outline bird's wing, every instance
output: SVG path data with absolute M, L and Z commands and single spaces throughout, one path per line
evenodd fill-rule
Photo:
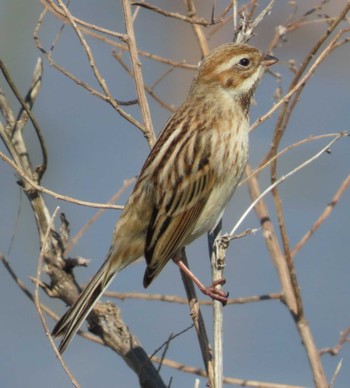
M 172 174 L 177 174 L 176 179 L 172 179 L 173 184 L 170 183 L 170 179 L 166 180 L 163 188 L 160 183 L 156 191 L 156 202 L 148 229 L 146 238 L 145 251 L 145 257 L 148 265 L 144 277 L 144 286 L 147 287 L 158 274 L 176 251 L 183 246 L 194 227 L 209 197 L 215 182 L 216 175 L 214 170 L 210 169 L 207 156 L 203 156 L 200 160 L 189 168 L 182 172 L 176 171 L 176 165 L 172 170 Z

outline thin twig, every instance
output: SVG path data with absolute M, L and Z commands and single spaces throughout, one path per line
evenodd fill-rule
M 122 4 L 124 15 L 124 19 L 126 30 L 128 36 L 127 43 L 129 50 L 133 71 L 136 89 L 140 108 L 144 124 L 143 132 L 146 139 L 150 147 L 154 145 L 156 138 L 152 123 L 151 115 L 147 99 L 145 93 L 143 77 L 141 69 L 141 63 L 138 56 L 138 52 L 136 42 L 136 38 L 134 30 L 133 21 L 130 2 L 129 0 L 122 0 Z
M 106 291 L 104 294 L 106 297 L 113 298 L 123 301 L 126 299 L 131 299 L 151 301 L 172 303 L 188 305 L 188 300 L 189 299 L 173 295 L 155 294 L 150 294 L 134 292 L 127 292 L 121 293 L 110 291 Z M 262 295 L 246 297 L 234 298 L 229 298 L 226 305 L 243 304 L 250 303 L 259 302 L 267 300 L 280 300 L 282 297 L 282 295 L 278 293 L 272 293 L 270 294 Z M 198 301 L 199 304 L 205 306 L 212 306 L 213 301 L 206 299 Z
M 299 304 L 298 308 L 300 316 L 302 313 L 302 300 L 296 278 L 294 264 L 290 250 L 289 240 L 284 217 L 281 198 L 277 187 L 272 190 L 272 194 L 276 208 L 277 218 L 285 256 L 287 264 L 289 268 L 292 284 L 293 284 L 297 303 Z M 278 147 L 287 127 L 293 112 L 299 100 L 301 94 L 306 84 L 303 84 L 296 92 L 291 99 L 285 102 L 284 106 L 279 115 L 276 126 L 272 142 L 272 146 L 268 158 L 277 153 Z M 338 19 L 328 28 L 326 33 L 321 38 L 312 49 L 310 54 L 305 58 L 300 68 L 297 72 L 290 86 L 291 90 L 299 80 L 321 45 L 332 32 L 340 22 L 345 15 L 344 10 L 340 14 Z M 276 180 L 277 170 L 277 159 L 271 164 L 271 184 Z M 336 40 L 331 42 L 329 46 L 333 49 Z
M 72 384 L 76 387 L 80 387 L 80 386 L 66 364 L 63 359 L 55 345 L 52 337 L 42 310 L 40 301 L 39 296 L 39 287 L 43 261 L 46 249 L 46 245 L 49 241 L 49 237 L 52 231 L 51 230 L 54 220 L 58 212 L 59 208 L 58 206 L 54 212 L 48 225 L 44 238 L 38 261 L 36 279 L 34 293 L 34 303 L 47 336 L 51 345 L 55 352 L 57 357 L 62 365 L 63 369 L 69 378 Z
M 313 64 L 312 64 L 307 72 L 294 87 L 289 90 L 289 92 L 276 103 L 273 106 L 268 112 L 261 116 L 251 125 L 250 130 L 251 131 L 255 130 L 260 124 L 270 118 L 275 111 L 282 106 L 285 102 L 289 100 L 291 96 L 304 86 L 327 56 L 333 51 L 335 43 L 341 35 L 350 31 L 350 28 L 340 30 L 334 38 L 326 48 L 322 52 L 317 58 Z
M 202 26 L 198 25 L 199 24 L 192 23 L 192 28 L 194 32 L 197 39 L 198 43 L 202 56 L 203 57 L 209 54 L 209 48 L 207 40 L 204 33 L 203 32 Z M 188 11 L 188 15 L 192 18 L 196 15 L 196 9 L 193 0 L 186 0 L 187 7 Z
M 110 93 L 106 83 L 99 71 L 97 67 L 90 49 L 82 33 L 83 29 L 79 30 L 74 18 L 61 0 L 58 0 L 72 26 L 85 50 L 90 65 L 96 78 L 104 93 L 104 94 L 96 90 L 88 85 L 59 65 L 53 60 L 51 55 L 46 51 L 42 45 L 38 35 L 45 12 L 42 13 L 40 17 L 34 32 L 34 39 L 38 48 L 48 60 L 51 66 L 52 66 L 72 80 L 78 85 L 82 86 L 92 94 L 97 96 L 108 103 L 124 118 L 136 127 L 143 131 L 143 125 L 131 115 L 121 108 L 119 103 Z
M 76 245 L 79 240 L 86 232 L 92 224 L 96 222 L 97 219 L 103 215 L 106 210 L 107 209 L 99 209 L 83 226 L 70 240 L 66 246 L 65 249 L 65 254 L 66 254 Z M 108 204 L 112 204 L 119 199 L 119 198 L 130 185 L 135 182 L 136 178 L 130 178 L 132 179 L 125 180 L 123 184 L 119 190 L 107 201 Z
M 38 192 L 42 192 L 60 200 L 73 203 L 78 205 L 90 207 L 94 208 L 107 209 L 111 209 L 122 210 L 125 206 L 118 205 L 98 203 L 80 200 L 75 198 L 57 193 L 42 186 L 37 184 L 30 178 L 13 162 L 5 155 L 0 151 L 0 158 L 10 165 L 10 167 L 14 169 L 19 176 L 34 189 L 38 191 Z
M 103 34 L 104 34 L 119 38 L 123 41 L 126 41 L 128 35 L 124 34 L 120 34 L 86 22 L 80 19 L 73 17 L 76 23 L 78 29 L 79 29 L 84 33 L 113 47 L 124 50 L 124 51 L 128 49 L 127 45 L 107 38 Z M 40 17 L 34 32 L 34 37 L 39 49 L 45 53 L 45 57 L 48 54 L 43 48 L 40 42 L 38 35 L 44 16 L 48 10 L 65 23 L 68 21 L 67 16 L 50 0 L 40 0 L 46 7 Z M 139 50 L 139 55 L 171 66 L 177 66 L 184 69 L 193 70 L 197 70 L 197 65 L 193 64 L 189 64 L 182 62 L 177 65 L 178 61 L 173 61 L 168 58 L 165 58 L 150 52 Z M 95 32 L 99 32 L 102 34 L 99 34 Z
M 254 33 L 257 27 L 261 22 L 271 11 L 276 0 L 271 0 L 270 2 L 255 19 L 252 23 L 250 20 L 250 18 L 244 17 L 246 15 L 241 15 L 243 16 L 239 27 L 234 30 L 234 42 L 239 43 L 245 43 L 250 40 Z
M 319 135 L 314 135 L 307 137 L 287 146 L 276 154 L 271 158 L 254 170 L 252 174 L 246 177 L 240 181 L 239 186 L 239 187 L 245 184 L 252 177 L 256 176 L 276 159 L 278 159 L 283 155 L 289 151 L 291 150 L 307 143 L 331 137 L 332 138 L 336 137 L 339 133 L 329 133 L 325 134 Z
M 232 1 L 233 7 L 232 17 L 233 21 L 233 31 L 237 31 L 238 30 L 237 26 L 238 28 L 237 14 L 238 0 L 234 0 Z
M 51 0 L 40 0 L 46 10 L 49 10 L 53 14 L 59 19 L 66 23 L 69 19 L 74 22 L 75 25 L 81 27 L 85 27 L 95 31 L 97 31 L 110 36 L 115 37 L 123 41 L 126 41 L 127 37 L 126 35 L 98 26 L 92 24 L 75 17 L 69 18 L 63 7 L 61 7 L 61 3 L 59 3 L 59 6 L 55 4 L 55 2 Z
M 204 320 L 199 306 L 195 288 L 192 280 L 180 270 L 181 275 L 187 296 L 191 315 L 197 335 L 201 350 L 202 357 L 208 378 L 208 384 L 210 388 L 215 388 L 214 381 L 213 363 L 212 356 L 212 350 L 211 350 L 207 334 Z M 188 269 L 189 267 L 185 251 L 183 248 L 182 253 L 182 260 Z
M 315 222 L 310 229 L 295 246 L 291 253 L 292 257 L 294 257 L 305 244 L 318 229 L 325 220 L 331 213 L 339 201 L 341 197 L 350 184 L 350 175 L 348 175 L 342 183 L 334 196 L 318 219 Z
M 329 388 L 334 388 L 335 386 L 336 379 L 341 369 L 343 360 L 342 358 L 337 365 L 336 369 L 333 375 L 330 383 Z
M 222 303 L 216 300 L 213 300 L 212 313 L 213 311 L 213 359 L 214 381 L 214 388 L 221 388 L 223 383 L 223 307 Z M 222 222 L 221 219 L 217 227 L 212 232 L 208 234 L 208 240 L 210 257 L 212 280 L 213 284 L 224 277 L 225 258 L 225 250 L 219 249 L 220 245 L 219 243 L 222 227 Z M 219 284 L 216 288 L 222 288 Z
M 151 87 L 144 83 L 144 87 L 147 93 L 158 103 L 164 108 L 168 110 L 172 113 L 174 113 L 175 109 L 171 106 L 168 104 L 154 92 L 154 85 Z M 118 62 L 126 71 L 129 76 L 133 78 L 133 74 L 130 68 L 129 67 L 122 58 L 122 54 L 117 54 L 114 50 L 112 53 L 113 56 Z M 174 66 L 168 71 L 170 71 L 176 67 Z
M 168 339 L 167 341 L 166 341 L 160 346 L 156 349 L 154 351 L 149 357 L 151 359 L 163 348 L 168 348 L 171 341 L 185 333 L 194 327 L 194 324 L 192 324 L 186 328 L 175 334 L 171 334 Z M 165 353 L 163 352 L 161 359 L 162 360 L 166 359 L 165 358 Z M 158 368 L 158 373 L 160 370 L 160 368 Z M 160 362 L 160 365 L 162 365 L 162 362 Z
M 281 177 L 268 187 L 256 198 L 242 215 L 230 232 L 228 236 L 229 237 L 234 235 L 239 227 L 247 216 L 259 201 L 267 195 L 273 188 L 277 186 L 296 173 L 314 161 L 327 151 L 333 144 L 343 137 L 348 136 L 347 132 L 340 132 L 336 137 L 325 146 L 321 150 L 311 157 L 300 164 L 295 168 L 286 174 L 281 176 Z
M 34 178 L 39 184 L 42 177 L 46 170 L 48 158 L 46 144 L 40 127 L 32 112 L 19 92 L 10 75 L 4 63 L 0 59 L 0 68 L 7 82 L 15 96 L 20 103 L 22 108 L 26 112 L 32 123 L 38 138 L 42 155 L 42 162 L 36 169 L 37 174 Z
M 269 382 L 257 381 L 252 380 L 235 378 L 231 377 L 223 377 L 223 383 L 227 384 L 240 386 L 244 387 L 261 388 L 306 388 L 302 386 L 291 385 L 287 384 L 281 384 Z M 162 359 L 153 355 L 152 360 L 154 362 L 161 362 L 165 365 L 171 368 L 187 373 L 203 377 L 207 377 L 207 373 L 203 370 L 197 367 L 188 366 L 182 363 L 167 359 Z
M 210 26 L 217 23 L 221 22 L 221 20 L 212 21 L 208 21 L 203 18 L 195 18 L 191 16 L 186 16 L 179 13 L 170 12 L 148 3 L 137 1 L 132 1 L 131 4 L 135 6 L 139 6 L 160 14 L 166 17 L 170 17 L 176 19 L 192 24 L 195 24 L 205 26 Z
M 350 341 L 350 326 L 340 333 L 340 338 L 336 346 L 320 349 L 319 353 L 321 356 L 328 353 L 329 354 L 333 356 L 335 356 L 339 354 L 339 352 L 342 348 L 345 343 L 349 343 Z

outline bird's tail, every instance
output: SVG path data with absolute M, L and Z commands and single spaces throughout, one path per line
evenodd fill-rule
M 86 318 L 100 297 L 118 272 L 118 270 L 110 271 L 109 260 L 106 260 L 98 271 L 84 289 L 75 302 L 69 309 L 60 319 L 55 326 L 51 334 L 54 338 L 63 334 L 63 338 L 58 349 L 60 353 L 63 353 Z

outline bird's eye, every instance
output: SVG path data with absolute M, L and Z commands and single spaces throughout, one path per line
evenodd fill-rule
M 250 64 L 250 60 L 247 58 L 242 58 L 239 62 L 240 65 L 244 67 L 246 67 Z

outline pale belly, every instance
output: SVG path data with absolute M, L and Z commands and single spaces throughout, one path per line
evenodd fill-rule
M 223 215 L 225 209 L 240 181 L 246 165 L 248 153 L 248 143 L 242 145 L 243 155 L 241 159 L 241 163 L 237 165 L 226 175 L 221 184 L 216 184 L 198 220 L 195 225 L 193 230 L 186 241 L 186 245 L 188 244 L 204 233 L 205 233 L 214 229 Z

